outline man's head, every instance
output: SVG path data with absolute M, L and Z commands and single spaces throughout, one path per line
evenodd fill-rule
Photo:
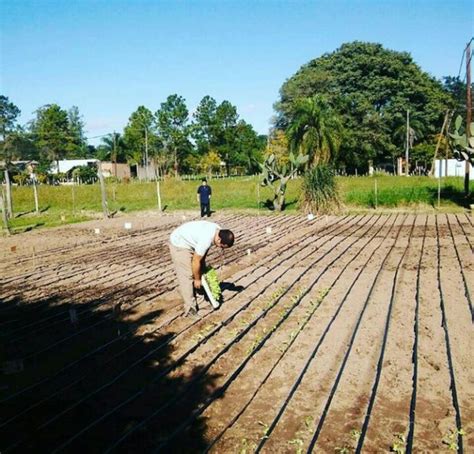
M 234 235 L 232 231 L 227 229 L 220 229 L 216 234 L 215 240 L 214 241 L 216 245 L 217 246 L 221 248 L 226 248 L 231 247 L 234 243 Z
M 208 179 L 204 178 L 202 180 L 202 185 L 207 185 L 207 180 Z

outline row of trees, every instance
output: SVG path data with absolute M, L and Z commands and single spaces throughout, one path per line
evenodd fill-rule
M 0 137 L 4 159 L 35 159 L 47 166 L 51 161 L 64 158 L 90 157 L 133 164 L 145 164 L 151 161 L 163 172 L 205 172 L 218 169 L 224 162 L 227 173 L 235 166 L 249 173 L 257 172 L 264 157 L 273 154 L 284 166 L 290 151 L 308 156 L 308 166 L 329 162 L 337 168 L 349 173 L 366 171 L 370 161 L 376 166 L 391 163 L 395 166 L 395 158 L 404 155 L 407 132 L 406 113 L 410 111 L 410 127 L 408 133 L 413 161 L 431 162 L 446 110 L 463 114 L 466 86 L 459 78 L 446 77 L 442 83 L 421 70 L 408 53 L 384 49 L 380 44 L 353 41 L 304 65 L 282 85 L 279 99 L 274 105 L 277 115 L 269 137 L 258 135 L 250 124 L 239 118 L 236 107 L 226 100 L 219 104 L 211 96 L 205 96 L 191 116 L 184 98 L 175 94 L 168 97 L 155 113 L 143 105 L 132 113 L 122 133 L 115 132 L 105 137 L 97 148 L 87 144 L 82 118 L 76 106 L 67 111 L 54 104 L 39 108 L 34 119 L 22 128 L 16 122 L 20 110 L 4 96 L 0 97 Z
M 115 132 L 103 137 L 98 147 L 88 145 L 84 130 L 84 123 L 77 107 L 72 107 L 68 112 L 56 104 L 46 105 L 38 109 L 33 120 L 22 127 L 16 122 L 21 110 L 5 96 L 0 96 L 0 126 L 2 157 L 7 163 L 13 160 L 39 160 L 41 170 L 46 171 L 55 160 L 80 158 L 96 158 L 113 162 L 145 165 L 152 162 L 164 173 L 172 171 L 176 174 L 183 172 L 205 172 L 219 170 L 224 162 L 227 173 L 236 167 L 248 173 L 256 172 L 266 144 L 266 136 L 259 136 L 250 124 L 239 118 L 236 107 L 226 100 L 219 104 L 211 96 L 204 96 L 194 114 L 190 115 L 184 98 L 175 94 L 168 97 L 155 113 L 141 105 L 131 115 L 122 133 Z

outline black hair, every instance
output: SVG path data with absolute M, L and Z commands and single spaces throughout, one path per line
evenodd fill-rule
M 227 229 L 221 229 L 218 234 L 222 244 L 228 246 L 226 247 L 231 247 L 234 243 L 234 235 L 232 231 Z
M 207 179 L 206 178 L 202 178 L 203 179 L 200 181 L 205 182 L 207 183 Z

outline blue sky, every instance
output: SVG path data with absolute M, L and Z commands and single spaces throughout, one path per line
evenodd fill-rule
M 251 123 L 259 133 L 267 133 L 281 84 L 303 64 L 354 40 L 377 42 L 390 49 L 409 52 L 424 71 L 436 77 L 458 75 L 463 49 L 473 34 L 473 2 L 461 0 L 442 1 L 438 0 L 344 0 L 321 1 L 286 0 L 244 1 L 216 0 L 161 1 L 141 0 L 0 0 L 0 92 L 22 109 L 21 124 L 31 120 L 37 107 L 54 102 L 66 109 L 77 105 L 86 124 L 86 132 L 89 137 L 122 130 L 132 112 L 141 104 L 155 112 L 168 95 L 176 93 L 184 97 L 191 113 L 206 94 L 220 102 L 226 98 L 237 106 L 240 117 Z M 98 138 L 89 142 L 97 145 Z

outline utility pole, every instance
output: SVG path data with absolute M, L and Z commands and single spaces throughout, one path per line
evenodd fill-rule
M 469 140 L 471 133 L 470 129 L 471 125 L 471 107 L 472 103 L 471 94 L 471 74 L 470 70 L 471 56 L 471 41 L 469 41 L 466 48 L 466 94 L 467 92 L 466 101 L 466 140 L 469 147 Z M 469 196 L 470 168 L 470 160 L 467 159 L 465 162 L 465 170 L 464 187 L 465 197 Z
M 405 171 L 407 178 L 409 175 L 409 155 L 410 137 L 409 116 L 409 110 L 407 110 L 406 123 L 406 140 L 405 167 Z

